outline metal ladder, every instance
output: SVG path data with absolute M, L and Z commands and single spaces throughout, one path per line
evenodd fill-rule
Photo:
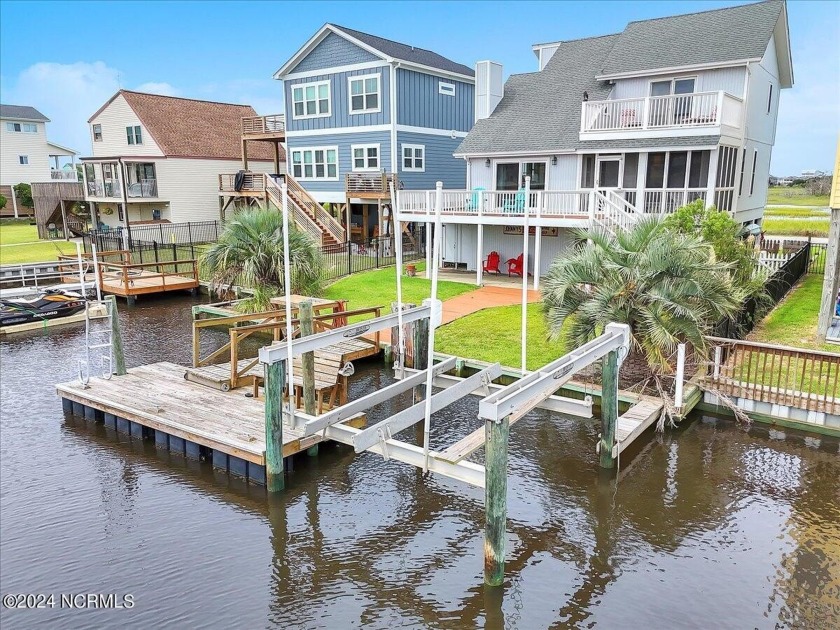
M 87 303 L 85 313 L 85 357 L 79 361 L 78 375 L 81 385 L 87 388 L 91 375 L 91 351 L 100 351 L 100 359 L 102 370 L 102 378 L 110 381 L 113 371 L 113 318 L 119 316 L 116 307 L 116 300 L 103 300 L 98 282 L 95 279 L 97 299 Z M 92 307 L 102 305 L 107 313 L 101 321 L 106 325 L 95 325 L 90 315 Z M 95 244 L 92 244 L 92 255 L 95 278 L 99 278 L 98 262 Z M 80 274 L 82 281 L 82 292 L 85 293 L 84 274 Z

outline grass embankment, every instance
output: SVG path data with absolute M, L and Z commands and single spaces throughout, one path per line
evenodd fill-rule
M 37 229 L 35 225 L 30 225 L 30 219 L 10 219 L 0 221 L 0 264 L 18 264 L 56 260 L 60 254 L 75 254 L 75 243 L 60 240 L 51 241 L 38 239 Z
M 798 206 L 813 206 L 828 207 L 828 196 L 818 196 L 808 195 L 804 188 L 794 187 L 780 187 L 770 187 L 768 191 L 767 204 L 773 205 Z
M 831 216 L 828 210 L 812 208 L 782 207 L 767 207 L 764 212 L 764 217 L 773 216 L 793 218 L 823 218 Z
M 323 291 L 321 297 L 331 300 L 349 300 L 348 309 L 355 310 L 377 306 L 384 306 L 383 314 L 390 312 L 390 304 L 396 300 L 396 266 L 372 271 L 354 274 L 334 282 Z M 418 277 L 409 278 L 404 276 L 402 282 L 403 302 L 419 304 L 424 299 L 428 298 L 430 293 L 430 280 Z M 443 301 L 461 294 L 474 290 L 475 286 L 469 284 L 449 281 L 438 281 L 438 299 Z M 424 264 L 417 264 L 418 272 L 422 271 Z M 363 320 L 373 315 L 358 318 Z
M 748 338 L 753 341 L 834 352 L 838 352 L 838 346 L 830 344 L 816 344 L 815 339 L 822 291 L 823 277 L 819 274 L 807 274 L 788 294 L 756 327 Z
M 521 305 L 488 308 L 461 318 L 441 327 L 436 333 L 436 350 L 444 353 L 491 362 L 498 362 L 505 366 L 516 368 L 521 367 Z M 527 355 L 526 368 L 534 370 L 563 355 L 566 348 L 562 341 L 548 342 L 548 332 L 541 304 L 529 304 L 527 308 L 527 335 L 526 339 Z
M 829 218 L 821 219 L 795 218 L 772 216 L 767 216 L 762 223 L 762 227 L 768 235 L 775 236 L 802 236 L 827 237 L 829 229 Z

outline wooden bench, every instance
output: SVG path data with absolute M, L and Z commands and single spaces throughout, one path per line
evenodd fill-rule
M 316 414 L 321 414 L 325 411 L 347 403 L 348 377 L 340 374 L 343 364 L 341 355 L 316 351 L 314 363 L 315 373 Z M 293 380 L 295 392 L 295 408 L 302 408 L 303 384 L 303 372 L 302 359 L 299 355 L 293 359 Z M 255 397 L 258 396 L 259 387 L 263 385 L 263 376 L 255 375 L 253 384 Z

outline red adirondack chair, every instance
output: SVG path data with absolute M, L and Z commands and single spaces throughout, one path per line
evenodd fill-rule
M 506 263 L 508 266 L 508 273 L 509 277 L 513 274 L 517 275 L 521 277 L 523 270 L 523 262 L 524 254 L 520 254 L 517 258 L 507 260 Z
M 494 272 L 497 274 L 501 275 L 501 271 L 499 267 L 500 263 L 500 257 L 499 253 L 495 251 L 491 251 L 488 256 L 486 262 L 484 262 L 483 267 L 484 272 L 489 273 Z

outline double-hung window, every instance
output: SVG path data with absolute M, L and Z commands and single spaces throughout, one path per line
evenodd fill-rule
M 425 149 L 424 145 L 406 144 L 402 144 L 402 170 L 408 172 L 425 172 Z
M 321 82 L 301 84 L 292 86 L 292 101 L 293 105 L 292 110 L 293 118 L 299 119 L 304 118 L 321 117 L 330 116 L 330 81 L 321 81 Z
M 352 145 L 351 148 L 353 159 L 353 171 L 375 171 L 380 168 L 379 153 L 379 144 L 369 144 L 367 145 Z
M 380 74 L 373 75 L 353 76 L 348 78 L 350 94 L 350 114 L 373 113 L 380 111 Z
M 296 148 L 291 151 L 292 159 L 292 173 L 295 178 L 305 180 L 338 180 L 338 151 L 336 146 L 328 147 Z
M 141 126 L 127 126 L 126 129 L 127 137 L 127 141 L 129 145 L 138 145 L 142 144 Z
M 93 138 L 95 142 L 99 142 L 103 140 L 102 128 L 102 124 L 95 124 L 92 126 Z
M 22 165 L 27 165 L 29 164 L 29 160 L 28 155 L 19 155 L 19 164 Z

